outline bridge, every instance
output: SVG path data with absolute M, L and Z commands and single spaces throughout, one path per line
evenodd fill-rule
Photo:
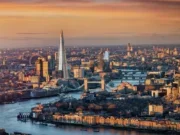
M 93 84 L 98 83 L 96 84 L 101 84 L 101 90 L 103 90 L 104 92 L 105 88 L 105 79 L 103 78 L 102 77 L 100 81 L 89 81 L 88 78 L 84 78 L 84 90 L 87 91 L 89 90 L 88 85 L 89 84 Z
M 145 80 L 147 78 L 144 76 L 125 76 L 120 78 L 122 79 L 120 80 Z

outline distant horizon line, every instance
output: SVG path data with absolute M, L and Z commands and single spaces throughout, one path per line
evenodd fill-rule
M 115 47 L 122 46 L 126 46 L 129 44 L 127 43 L 128 44 L 113 45 L 84 45 L 86 46 L 81 45 L 75 46 L 77 45 L 65 45 L 66 48 L 71 48 L 69 47 L 78 48 L 85 48 L 100 47 Z M 58 48 L 58 43 L 57 45 L 53 45 L 49 46 L 48 45 L 44 46 L 38 46 L 34 47 L 36 46 L 31 47 L 27 46 L 28 47 L 0 47 L 0 49 L 24 49 L 28 48 L 31 49 L 35 48 L 33 49 L 38 48 L 50 48 L 48 47 Z M 176 44 L 158 44 L 160 43 L 156 44 L 135 44 L 129 43 L 133 46 L 169 46 L 167 45 L 174 46 L 179 46 L 180 44 L 180 43 Z

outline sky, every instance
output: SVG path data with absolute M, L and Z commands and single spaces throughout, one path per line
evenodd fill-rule
M 108 45 L 120 45 L 129 43 L 134 44 L 180 44 L 180 0 L 0 0 L 0 48 L 19 47 L 54 46 L 59 44 L 59 36 L 62 29 L 64 31 L 65 41 L 65 45 L 70 46 L 86 46 L 93 45 L 91 46 Z

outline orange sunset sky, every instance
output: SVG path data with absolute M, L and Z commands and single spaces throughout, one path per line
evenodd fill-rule
M 107 45 L 120 45 L 129 43 L 136 44 L 180 44 L 180 0 L 0 0 L 0 48 L 11 47 L 22 47 L 45 46 L 53 46 L 58 45 L 60 32 L 63 28 L 65 35 L 65 45 L 70 46 Z

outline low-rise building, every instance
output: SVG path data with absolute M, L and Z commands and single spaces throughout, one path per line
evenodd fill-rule
M 163 105 L 157 105 L 149 104 L 149 108 L 148 106 L 149 110 L 149 115 L 153 115 L 157 114 L 162 115 L 163 113 Z

